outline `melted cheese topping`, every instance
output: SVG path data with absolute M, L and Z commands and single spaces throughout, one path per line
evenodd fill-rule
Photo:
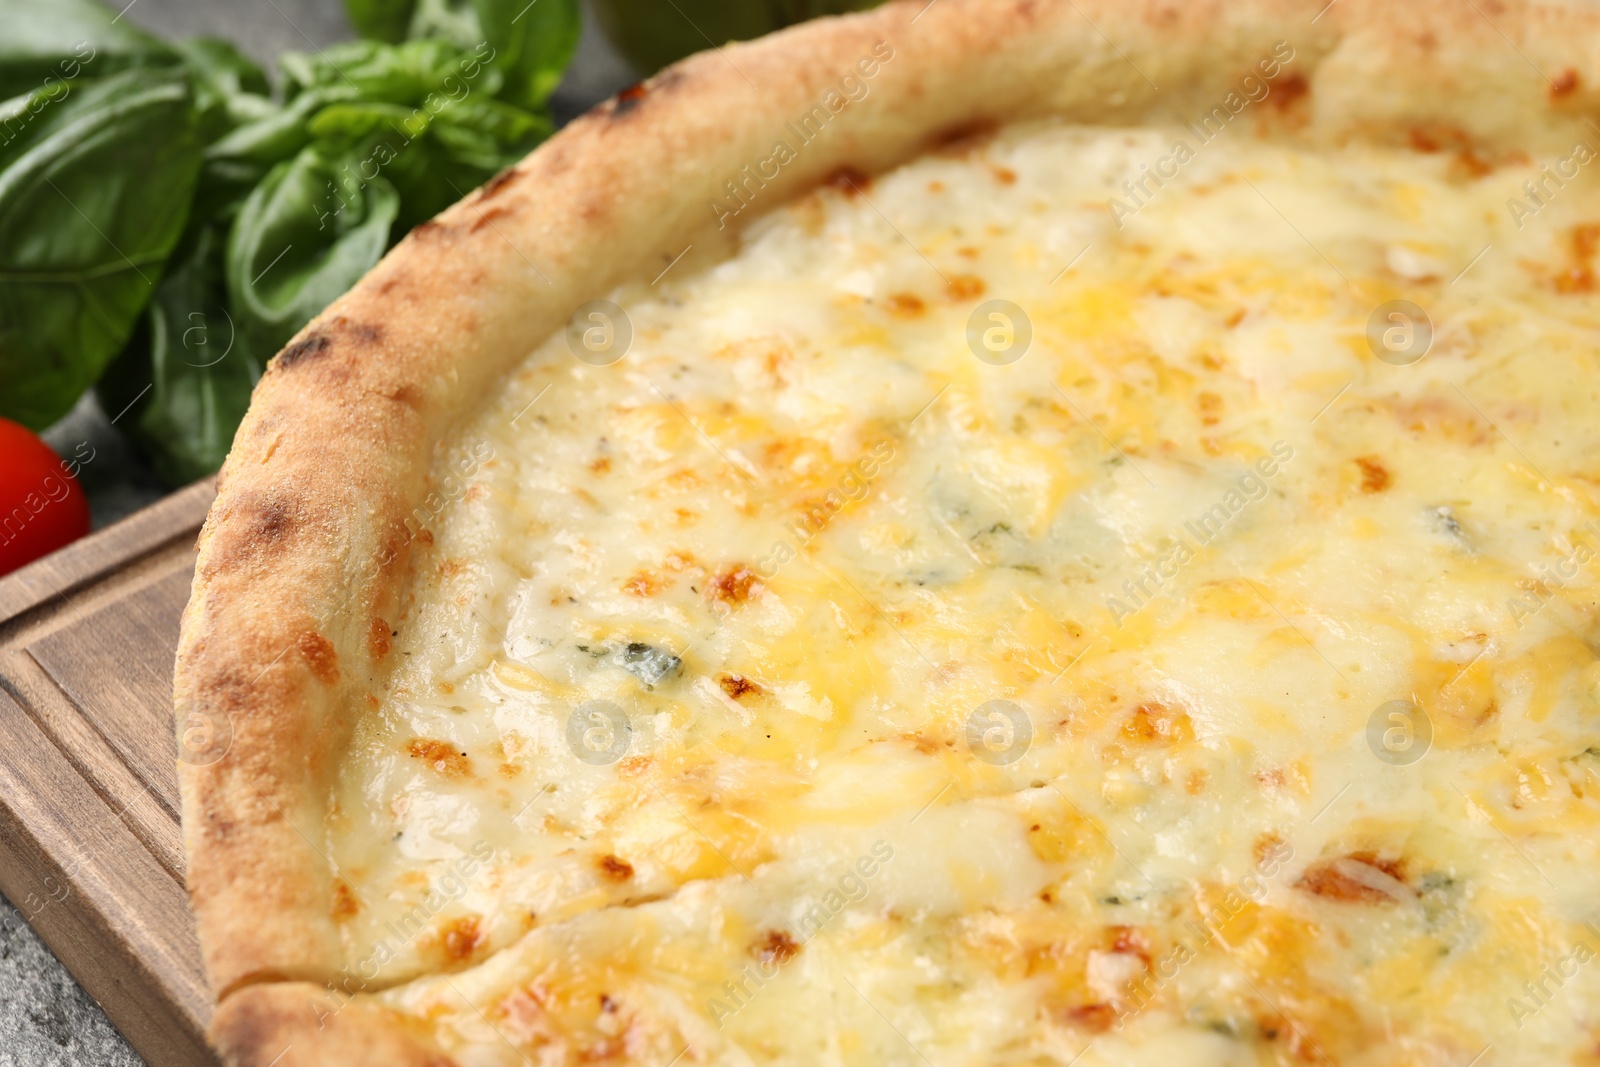
M 343 768 L 329 840 L 353 992 L 420 1019 L 461 1065 L 592 1062 L 772 1064 L 1439 1064 L 1584 1062 L 1600 1040 L 1600 666 L 1596 666 L 1600 328 L 1592 274 L 1600 200 L 1580 178 L 1528 218 L 1507 211 L 1537 160 L 1486 173 L 1451 157 L 1353 146 L 1326 154 L 1234 138 L 1200 148 L 1173 181 L 1132 186 L 1185 132 L 1034 125 L 955 155 L 926 157 L 857 191 L 820 189 L 757 224 L 734 259 L 618 292 L 632 345 L 609 366 L 575 359 L 566 333 L 549 339 L 439 457 L 436 492 L 419 512 L 414 606 L 394 642 L 395 667 Z M 1395 299 L 1424 307 L 1433 331 L 1425 357 L 1406 321 L 1374 313 Z

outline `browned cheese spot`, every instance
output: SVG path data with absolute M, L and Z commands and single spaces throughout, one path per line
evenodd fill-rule
M 360 909 L 360 903 L 351 887 L 342 879 L 337 879 L 334 885 L 334 896 L 331 912 L 335 921 L 344 921 L 356 915 Z
M 1149 943 L 1142 933 L 1135 927 L 1126 925 L 1114 925 L 1106 928 L 1111 940 L 1110 948 L 1112 952 L 1136 956 L 1148 966 L 1153 962 Z
M 953 300 L 962 300 L 973 299 L 983 295 L 986 291 L 986 283 L 980 278 L 974 275 L 966 274 L 959 274 L 951 277 L 946 286 L 946 295 Z
M 1158 702 L 1148 702 L 1138 706 L 1120 730 L 1122 737 L 1130 741 L 1175 744 L 1192 741 L 1194 737 L 1192 722 L 1185 712 Z
M 759 685 L 739 674 L 723 673 L 717 679 L 720 686 L 730 698 L 737 700 L 747 694 L 752 694 L 760 695 L 763 691 Z
M 1274 832 L 1260 834 L 1256 839 L 1253 846 L 1253 855 L 1258 868 L 1264 866 L 1271 857 L 1275 855 L 1282 844 L 1282 838 Z
M 1593 262 L 1597 250 L 1600 250 L 1600 225 L 1589 223 L 1575 226 L 1570 235 L 1571 263 L 1554 275 L 1554 286 L 1558 292 L 1569 294 L 1594 292 L 1596 288 Z
M 884 304 L 891 314 L 901 318 L 914 318 L 920 316 L 925 310 L 925 302 L 913 294 L 901 292 L 889 295 Z
M 1366 867 L 1403 883 L 1406 879 L 1403 864 L 1400 860 L 1381 858 L 1373 851 L 1355 851 L 1343 857 L 1317 863 L 1308 868 L 1296 883 L 1296 887 L 1323 898 L 1343 902 L 1376 903 L 1396 903 L 1395 898 L 1381 889 L 1367 883 L 1352 873 L 1352 868 Z
M 1116 1009 L 1108 1003 L 1088 1003 L 1075 1005 L 1060 1009 L 1052 1013 L 1068 1026 L 1095 1034 L 1107 1032 L 1116 1021 Z
M 751 946 L 751 954 L 766 968 L 784 965 L 800 953 L 801 946 L 792 939 L 784 930 L 774 930 L 769 932 L 764 939 Z
M 616 765 L 618 776 L 624 778 L 636 778 L 644 774 L 654 762 L 653 757 L 645 755 L 646 756 L 631 756 L 620 759 Z
M 439 941 L 448 959 L 455 961 L 463 961 L 472 957 L 478 948 L 486 939 L 486 933 L 482 930 L 479 918 L 475 916 L 466 916 L 453 920 L 441 929 Z
M 640 570 L 631 576 L 622 586 L 624 592 L 636 597 L 645 598 L 652 597 L 667 587 L 669 583 L 660 576 L 646 570 Z
M 724 568 L 714 575 L 707 587 L 708 594 L 713 600 L 731 604 L 738 604 L 748 600 L 751 595 L 760 591 L 761 585 L 758 575 L 744 564 L 735 564 Z
M 436 739 L 416 738 L 407 743 L 408 754 L 427 763 L 434 771 L 447 778 L 465 778 L 471 774 L 471 765 L 467 754 L 444 741 Z
M 603 876 L 610 880 L 620 882 L 627 881 L 633 877 L 634 869 L 632 865 L 610 853 L 600 857 L 597 863 L 598 868 Z
M 1362 473 L 1361 488 L 1362 493 L 1373 494 L 1381 492 L 1391 484 L 1392 478 L 1389 472 L 1377 456 L 1363 456 L 1354 459 Z
M 1310 83 L 1302 73 L 1292 73 L 1274 84 L 1270 100 L 1279 111 L 1288 110 L 1295 102 L 1310 94 Z

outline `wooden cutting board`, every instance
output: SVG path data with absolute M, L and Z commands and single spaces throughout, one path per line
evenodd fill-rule
M 217 1067 L 203 1037 L 211 1005 L 184 887 L 171 687 L 180 616 L 189 594 L 196 536 L 215 492 L 207 480 L 0 580 L 0 888 L 151 1067 Z

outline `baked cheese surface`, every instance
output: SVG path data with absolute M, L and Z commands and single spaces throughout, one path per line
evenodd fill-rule
M 1105 129 L 1046 124 L 1017 126 L 870 181 L 852 177 L 775 208 L 724 263 L 680 263 L 585 310 L 537 351 L 438 456 L 432 494 L 416 514 L 411 603 L 340 776 L 326 848 L 340 875 L 331 905 L 348 949 L 346 991 L 415 1018 L 463 1066 L 593 1062 L 759 1064 L 1532 1064 L 1593 1062 L 1600 1039 L 1600 677 L 1595 556 L 1600 553 L 1600 306 L 1593 293 L 1600 201 L 1586 172 L 1533 202 L 1522 185 L 1552 161 L 1365 146 L 1315 152 L 1230 131 L 1205 144 L 1188 129 Z

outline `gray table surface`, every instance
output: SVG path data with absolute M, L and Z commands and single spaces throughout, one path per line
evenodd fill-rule
M 143 1062 L 4 897 L 0 897 L 0 1067 L 137 1067 Z M 233 40 L 248 54 L 268 68 L 279 53 L 290 50 L 305 50 L 352 36 L 339 0 L 135 0 L 125 8 L 128 18 L 163 36 L 213 35 Z M 166 491 L 90 396 L 43 437 L 60 451 L 70 452 L 75 444 L 88 439 L 96 449 L 97 461 L 83 471 L 96 529 L 156 500 Z M 595 30 L 588 16 L 576 59 L 552 104 L 558 122 L 565 122 L 636 79 Z

